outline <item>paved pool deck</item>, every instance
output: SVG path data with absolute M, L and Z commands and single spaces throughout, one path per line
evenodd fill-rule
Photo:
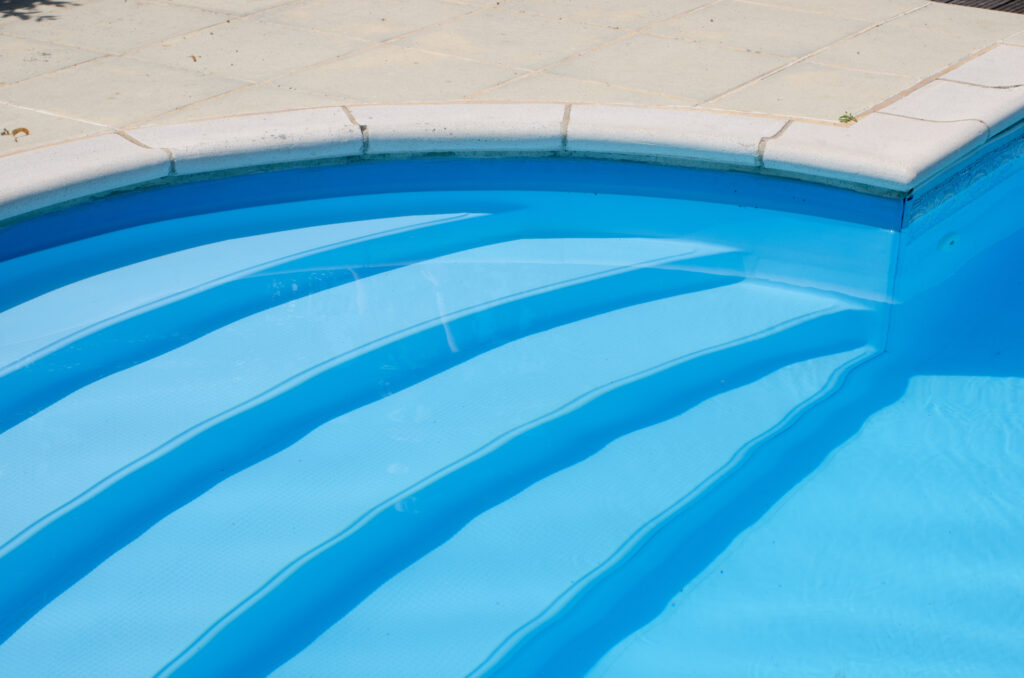
M 13 0 L 0 6 L 0 129 L 29 131 L 0 136 L 0 155 L 123 129 L 241 114 L 344 105 L 451 102 L 536 102 L 585 103 L 727 111 L 835 125 L 845 113 L 862 119 L 955 68 L 1002 45 L 1024 47 L 1024 15 L 913 0 L 319 0 Z M 1024 60 L 1009 65 L 1024 74 Z

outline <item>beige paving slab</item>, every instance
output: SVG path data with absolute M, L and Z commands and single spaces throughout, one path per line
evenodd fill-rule
M 148 122 L 159 123 L 186 122 L 228 116 L 282 111 L 344 104 L 340 98 L 314 92 L 291 90 L 280 86 L 268 85 L 253 85 L 204 100 L 178 109 L 153 119 Z
M 159 0 L 169 5 L 199 8 L 221 13 L 239 16 L 264 11 L 271 8 L 287 4 L 294 0 Z
M 637 29 L 648 25 L 709 4 L 713 0 L 660 0 L 656 2 L 624 2 L 620 0 L 506 0 L 500 5 L 506 9 L 579 22 L 617 28 Z
M 36 39 L 104 53 L 116 53 L 221 22 L 227 16 L 190 7 L 181 7 L 142 0 L 95 0 L 91 2 L 47 7 L 56 17 L 42 23 L 0 17 L 0 33 Z
M 844 113 L 858 114 L 910 87 L 916 80 L 910 77 L 855 71 L 811 63 L 802 62 L 714 101 L 710 105 L 718 108 L 835 121 Z
M 646 35 L 635 35 L 548 69 L 553 73 L 608 83 L 615 86 L 640 89 L 667 95 L 703 101 L 718 95 L 788 63 L 786 59 L 778 57 Z
M 0 37 L 0 86 L 70 66 L 101 56 L 100 53 L 27 39 L 12 37 Z
M 144 48 L 130 54 L 133 58 L 197 72 L 250 81 L 260 81 L 324 61 L 339 58 L 355 50 L 366 46 L 366 42 L 341 36 L 309 31 L 301 28 L 262 21 L 255 18 L 242 18 Z
M 814 0 L 756 0 L 759 4 L 811 11 L 834 16 L 868 20 L 874 22 L 880 22 L 912 9 L 922 7 L 927 4 L 927 0 L 864 0 L 842 1 Z
M 7 135 L 0 134 L 0 155 L 6 154 L 108 131 L 109 128 L 29 110 L 0 102 L 0 131 L 5 129 L 10 132 L 22 128 L 28 129 L 29 134 Z
M 0 100 L 32 107 L 45 103 L 46 110 L 100 124 L 120 126 L 143 120 L 241 86 L 244 82 L 177 69 L 124 57 L 106 57 L 54 73 L 0 88 Z
M 472 100 L 509 102 L 526 101 L 539 102 L 546 101 L 568 103 L 584 101 L 594 103 L 640 105 L 694 105 L 696 100 L 669 97 L 614 87 L 607 84 L 545 73 L 535 73 L 471 96 Z
M 1024 85 L 1024 47 L 1001 45 L 946 74 L 943 78 L 952 80 L 990 87 L 1015 87 Z
M 399 44 L 487 62 L 522 68 L 540 68 L 560 59 L 566 58 L 614 39 L 623 35 L 619 30 L 494 9 L 456 18 L 436 28 L 402 39 Z
M 1006 38 L 1005 42 L 1016 45 L 1024 45 L 1024 32 L 1021 32 Z
M 384 40 L 433 25 L 448 19 L 475 11 L 476 7 L 435 0 L 348 0 L 341 2 L 334 0 L 307 0 L 303 2 L 293 3 L 262 15 L 262 19 L 326 31 L 333 31 L 370 40 Z
M 790 57 L 800 57 L 850 35 L 871 25 L 870 21 L 769 6 L 736 0 L 722 1 L 677 18 L 659 24 L 649 29 L 649 33 L 670 37 L 683 37 L 702 42 Z
M 921 77 L 928 76 L 955 64 L 970 54 L 1014 33 L 1024 27 L 1024 15 L 1020 15 L 931 2 L 925 7 L 830 47 L 812 58 L 813 62 Z
M 274 80 L 273 84 L 293 89 L 319 93 L 338 98 L 347 103 L 393 103 L 453 101 L 466 98 L 473 93 L 502 83 L 522 73 L 518 70 L 502 66 L 469 61 L 446 55 L 405 48 L 392 44 L 370 49 L 330 63 L 314 67 Z

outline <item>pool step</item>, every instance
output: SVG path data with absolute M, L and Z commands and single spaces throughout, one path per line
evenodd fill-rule
M 902 392 L 882 377 L 891 367 L 878 360 L 878 353 L 868 350 L 843 365 L 821 392 L 793 410 L 783 421 L 741 449 L 733 460 L 704 486 L 665 511 L 631 538 L 622 550 L 567 591 L 546 610 L 514 634 L 471 674 L 476 678 L 522 678 L 541 675 L 581 677 L 622 639 L 657 617 L 673 597 L 704 570 L 741 532 L 753 524 L 839 445 L 855 433 L 881 402 L 894 402 Z
M 863 346 L 867 342 L 872 315 L 858 311 L 841 311 L 795 321 L 779 328 L 661 366 L 584 396 L 546 417 L 513 431 L 449 469 L 393 498 L 333 539 L 301 557 L 212 629 L 160 675 L 173 676 L 209 676 L 232 672 L 261 675 L 303 648 L 383 583 L 452 537 L 477 515 L 506 500 L 540 480 L 581 461 L 624 434 L 672 418 L 711 397 L 755 381 L 786 365 Z
M 507 298 L 459 313 L 326 363 L 183 434 L 125 468 L 26 529 L 0 549 L 0 640 L 5 639 L 56 595 L 159 520 L 229 476 L 290 445 L 327 420 L 409 386 L 504 343 L 614 309 L 738 282 L 738 278 L 690 272 L 691 261 L 669 259 L 602 273 Z M 704 258 L 704 267 L 729 266 L 729 253 Z
M 694 504 L 745 455 L 744 435 L 761 441 L 797 421 L 806 409 L 828 397 L 853 364 L 874 352 L 868 349 L 797 364 L 711 401 L 691 413 L 623 437 L 592 458 L 551 477 L 479 517 L 460 534 L 397 577 L 273 675 L 283 677 L 328 675 L 320 667 L 341 667 L 353 675 L 398 677 L 413 672 L 425 676 L 467 675 L 479 664 L 478 676 L 494 666 L 486 659 L 508 659 L 524 640 L 555 626 L 559 640 L 574 641 L 574 634 L 587 634 L 597 622 L 624 623 L 619 608 L 604 609 L 605 599 L 592 600 L 589 583 L 616 575 L 645 591 L 648 586 L 661 593 L 657 583 L 648 579 L 652 558 L 634 557 L 638 547 L 648 554 L 656 540 L 690 555 L 701 551 L 702 543 L 670 528 L 681 507 Z M 570 675 L 517 658 L 517 665 L 533 664 L 519 675 Z M 429 646 L 443 647 L 447 636 L 458 637 L 460 651 L 430 653 Z M 669 588 L 675 583 L 678 561 L 667 564 Z M 567 609 L 581 611 L 577 624 L 564 624 Z M 724 420 L 733 431 L 716 431 L 731 408 L 734 417 Z M 429 627 L 430 619 L 445 621 L 436 629 Z M 634 602 L 631 589 L 626 599 L 627 607 Z M 777 400 L 769 405 L 762 403 L 765 397 Z
M 0 262 L 0 313 L 89 278 L 99 301 L 109 303 L 138 297 L 140 278 L 131 277 L 131 285 L 117 292 L 118 271 L 144 264 L 141 282 L 150 288 L 163 282 L 171 283 L 160 296 L 185 289 L 167 278 L 163 260 L 178 274 L 177 282 L 192 280 L 195 285 L 231 272 L 239 254 L 252 265 L 270 261 L 303 248 L 317 246 L 317 238 L 329 231 L 340 231 L 333 240 L 321 241 L 321 245 L 385 231 L 396 226 L 430 222 L 440 215 L 502 214 L 522 209 L 526 203 L 514 198 L 484 198 L 475 192 L 391 194 L 383 201 L 378 195 L 352 196 L 276 204 L 217 212 L 155 222 L 93 235 L 83 231 L 102 229 L 102 224 L 64 224 L 51 235 L 70 241 L 45 248 Z M 247 259 L 259 242 L 274 243 L 276 249 L 263 260 Z M 204 253 L 215 254 L 219 262 L 201 258 Z M 112 278 L 113 288 L 103 286 L 103 277 Z M 66 313 L 73 309 L 58 303 L 58 308 Z
M 94 668 L 79 675 L 129 674 L 128 666 L 146 666 L 136 673 L 150 676 L 207 627 L 294 557 L 337 532 L 362 513 L 408 484 L 401 480 L 424 477 L 488 441 L 515 422 L 528 421 L 601 384 L 702 349 L 807 314 L 835 307 L 835 300 L 799 290 L 746 282 L 628 307 L 517 340 L 450 369 L 418 385 L 361 408 L 323 426 L 290 448 L 226 481 L 168 517 L 120 551 L 54 601 L 0 647 L 0 665 L 28 656 L 38 666 L 82 666 L 86 651 Z M 41 653 L 58 663 L 40 662 Z M 74 618 L 73 629 L 63 623 Z
M 120 322 L 223 285 L 258 276 L 261 272 L 323 253 L 328 253 L 391 235 L 453 220 L 475 218 L 483 215 L 459 213 L 451 214 L 431 214 L 363 221 L 326 221 L 321 224 L 237 238 L 166 253 L 115 267 L 122 254 L 132 259 L 141 257 L 136 251 L 122 252 L 130 245 L 141 245 L 138 232 L 122 232 L 46 250 L 0 264 L 0 282 L 10 285 L 11 294 L 4 296 L 3 303 L 19 302 L 0 312 L 0 334 L 5 338 L 0 348 L 0 365 L 6 370 L 20 360 L 48 354 L 74 340 Z M 161 239 L 152 229 L 173 230 L 174 222 L 146 226 L 140 230 Z M 115 237 L 126 243 L 106 242 Z
M 173 350 L 229 324 L 277 306 L 412 263 L 502 238 L 503 230 L 480 225 L 474 230 L 455 223 L 478 215 L 391 221 L 371 225 L 385 232 L 323 246 L 230 274 L 104 318 L 55 340 L 0 369 L 0 433 L 90 383 Z M 216 252 L 188 252 L 145 264 L 159 270 L 205 270 L 196 259 L 215 260 L 223 248 L 222 242 L 206 247 Z M 97 295 L 65 289 L 57 300 L 47 299 L 47 305 L 59 308 L 74 307 L 75 301 Z M 3 321 L 17 327 L 19 315 L 36 318 L 49 316 L 30 301 Z M 145 278 L 147 271 L 116 271 L 128 279 Z M 345 231 L 357 230 L 365 224 L 345 224 Z M 467 237 L 472 233 L 493 234 L 489 237 Z M 267 257 L 266 243 L 256 251 Z M 427 239 L 419 231 L 430 230 Z
M 584 219 L 564 208 L 551 214 L 527 203 L 494 203 L 486 213 L 428 214 L 306 227 L 278 233 L 264 233 L 235 241 L 211 243 L 87 277 L 25 302 L 0 317 L 0 333 L 7 336 L 0 350 L 0 433 L 60 399 L 97 380 L 163 354 L 236 321 L 308 296 L 405 266 L 475 248 L 521 239 L 636 237 L 645 231 L 630 222 Z M 8 277 L 13 289 L 46 289 L 54 267 L 91 273 L 101 264 L 85 265 L 98 243 L 83 241 L 9 262 L 0 267 L 0 284 Z M 125 239 L 137 243 L 137 233 L 112 233 L 99 239 Z M 251 264 L 248 268 L 232 271 L 230 262 Z M 736 272 L 744 272 L 743 258 L 737 253 Z M 275 248 L 295 251 L 285 256 L 276 256 Z M 419 208 L 451 206 L 435 202 Z M 168 227 L 172 222 L 144 228 Z M 400 210 L 402 199 L 392 209 Z
M 567 284 L 580 276 L 605 273 L 657 259 L 677 257 L 677 261 L 715 251 L 692 243 L 637 239 L 522 240 L 458 253 L 313 294 L 300 302 L 277 306 L 236 321 L 168 353 L 90 384 L 0 435 L 0 459 L 9 471 L 0 477 L 0 494 L 12 504 L 0 513 L 0 544 L 40 518 L 167 440 L 261 394 L 288 379 L 386 337 L 408 331 L 412 325 L 434 321 L 501 298 L 548 285 Z M 7 392 L 16 401 L 22 396 L 12 387 Z M 133 343 L 149 344 L 147 336 L 139 336 Z M 58 474 L 46 469 L 54 463 L 62 469 Z

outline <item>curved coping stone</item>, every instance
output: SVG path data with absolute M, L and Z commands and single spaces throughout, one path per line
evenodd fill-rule
M 571 108 L 567 132 L 567 150 L 571 152 L 614 154 L 629 156 L 701 161 L 733 167 L 754 168 L 760 165 L 760 145 L 783 130 L 786 121 L 781 119 L 677 109 L 637 109 L 622 107 L 579 105 Z
M 23 152 L 0 158 L 0 220 L 66 202 L 165 177 L 171 170 L 170 156 L 166 151 L 139 146 L 117 134 L 104 135 L 77 140 Z
M 362 133 L 341 107 L 300 110 L 278 113 L 236 116 L 194 123 L 174 124 L 137 128 L 126 134 L 143 146 L 165 149 L 172 155 L 174 173 L 184 175 L 229 170 L 236 168 L 320 160 L 362 154 Z
M 872 187 L 907 193 L 924 180 L 982 144 L 987 139 L 987 128 L 983 123 L 973 120 L 938 122 L 901 117 L 880 112 L 848 128 L 826 127 L 803 122 L 793 122 L 781 136 L 766 144 L 763 159 L 765 169 L 802 174 L 814 169 L 817 176 L 862 184 L 867 177 Z
M 220 118 L 180 124 L 144 126 L 0 157 L 0 222 L 81 199 L 176 176 L 246 171 L 287 164 L 310 164 L 368 158 L 433 155 L 570 156 L 621 158 L 644 162 L 742 170 L 821 183 L 901 199 L 1024 118 L 1024 75 L 1006 65 L 1024 61 L 1024 47 L 1003 45 L 947 73 L 854 124 L 838 125 L 707 110 L 577 104 L 517 104 L 479 103 L 342 106 Z
M 563 125 L 567 106 L 559 104 L 470 104 L 374 106 L 357 106 L 350 109 L 354 120 L 367 131 L 366 153 L 370 155 L 465 152 L 532 153 L 561 151 L 563 147 Z

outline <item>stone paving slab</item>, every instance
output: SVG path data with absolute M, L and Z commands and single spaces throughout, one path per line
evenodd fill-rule
M 1004 45 L 1024 47 L 1024 16 L 917 0 L 611 0 L 11 0 L 0 8 L 0 130 L 27 129 L 30 134 L 0 135 L 0 155 L 133 126 L 334 105 L 458 102 L 462 101 L 612 104 L 735 111 L 835 126 L 844 112 L 863 118 L 977 56 Z M 1003 96 L 1001 106 L 1012 106 L 1011 97 Z

